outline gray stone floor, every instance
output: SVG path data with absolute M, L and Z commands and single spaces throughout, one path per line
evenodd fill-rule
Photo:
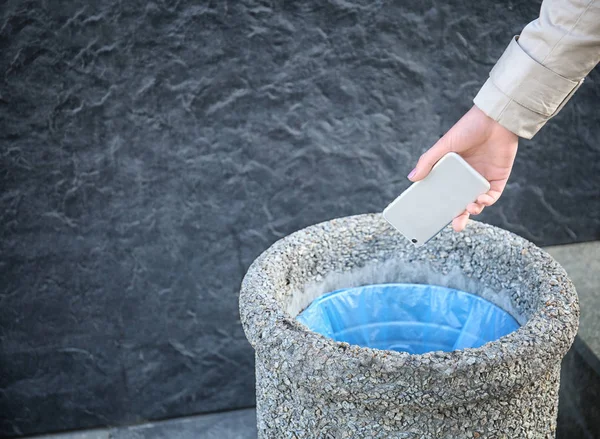
M 215 414 L 201 415 L 133 426 L 42 436 L 36 436 L 37 439 L 191 439 L 256 439 L 255 411 L 251 409 Z M 581 321 L 579 335 L 599 358 L 600 356 L 600 241 L 551 247 L 545 249 L 566 269 L 576 286 L 580 298 L 581 310 Z
M 566 270 L 576 287 L 580 301 L 581 315 L 578 335 L 599 358 L 600 356 L 600 241 L 573 244 L 550 247 L 545 248 Z
M 257 439 L 255 409 L 246 409 L 215 414 L 203 415 L 181 418 L 126 427 L 93 430 L 82 432 L 40 436 L 36 436 L 37 439 Z

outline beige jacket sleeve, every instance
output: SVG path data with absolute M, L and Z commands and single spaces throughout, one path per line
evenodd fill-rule
M 585 77 L 600 60 L 600 0 L 544 0 L 541 7 L 540 17 L 526 26 L 519 37 L 514 37 L 504 53 L 490 72 L 490 76 L 473 101 L 482 111 L 508 129 L 521 137 L 530 139 L 539 131 L 548 120 L 559 112 L 582 83 Z

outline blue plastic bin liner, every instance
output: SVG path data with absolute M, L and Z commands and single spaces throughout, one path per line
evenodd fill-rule
M 440 286 L 409 284 L 381 284 L 338 290 L 321 296 L 315 300 L 297 317 L 298 321 L 306 325 L 313 331 L 338 341 L 376 349 L 402 351 L 414 354 L 420 354 L 431 351 L 450 351 L 467 348 L 476 348 L 516 330 L 519 326 L 516 320 L 504 310 L 474 294 Z

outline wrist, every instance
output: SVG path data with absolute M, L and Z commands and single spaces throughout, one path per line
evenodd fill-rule
M 483 110 L 476 105 L 473 105 L 472 110 L 476 112 L 480 118 L 485 119 L 486 123 L 493 134 L 506 136 L 505 137 L 510 140 L 518 141 L 519 137 L 516 133 L 498 121 L 491 117 Z

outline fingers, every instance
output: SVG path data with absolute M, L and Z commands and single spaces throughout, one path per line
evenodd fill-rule
M 467 206 L 466 211 L 471 215 L 479 215 L 483 210 L 485 206 L 483 204 L 475 203 L 471 203 Z
M 455 232 L 460 232 L 465 229 L 466 226 L 469 219 L 470 214 L 469 213 L 465 211 L 460 215 L 455 218 L 452 223 L 452 226 Z
M 498 199 L 500 195 L 500 192 L 492 190 L 487 193 L 480 195 L 474 203 L 470 203 L 466 208 L 466 212 L 472 215 L 477 215 L 481 214 L 483 210 L 486 206 L 490 206 L 494 204 Z
M 502 192 L 495 190 L 490 190 L 488 193 L 480 195 L 475 202 L 469 204 L 464 212 L 453 220 L 452 225 L 453 229 L 457 232 L 464 230 L 468 222 L 470 215 L 479 215 L 483 211 L 484 207 L 493 205 L 499 198 Z
M 421 180 L 427 176 L 433 167 L 446 153 L 451 152 L 449 137 L 446 135 L 440 139 L 437 143 L 421 156 L 416 166 L 408 176 L 408 179 L 414 182 Z
M 499 198 L 501 194 L 501 192 L 496 190 L 491 190 L 485 194 L 480 195 L 475 202 L 484 206 L 490 206 L 494 204 Z
M 457 232 L 464 230 L 468 222 L 470 215 L 479 215 L 483 211 L 484 207 L 493 205 L 499 198 L 501 194 L 501 191 L 495 190 L 490 190 L 488 193 L 480 195 L 475 202 L 469 204 L 464 212 L 453 220 L 452 225 L 453 229 Z

